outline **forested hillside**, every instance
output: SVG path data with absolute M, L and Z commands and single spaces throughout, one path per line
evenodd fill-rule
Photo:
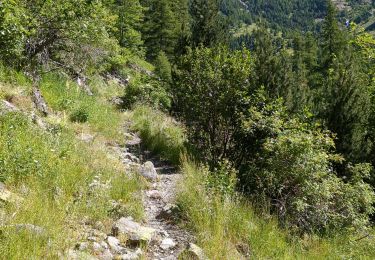
M 375 199 L 375 39 L 372 34 L 374 1 L 322 1 L 156 0 L 0 0 L 0 259 L 322 259 L 373 259 L 375 255 L 374 229 Z
M 235 0 L 229 0 L 225 1 L 221 1 L 221 9 L 224 14 L 228 15 L 233 23 L 240 26 L 244 26 L 258 23 L 261 20 L 267 21 L 272 28 L 279 31 L 292 31 L 296 29 L 304 31 L 320 30 L 322 20 L 325 16 L 327 5 L 325 0 L 278 0 L 262 1 L 247 0 L 243 1 Z M 361 0 L 353 1 L 337 0 L 333 2 L 339 11 L 338 19 L 343 25 L 348 21 L 352 21 L 358 24 L 362 24 L 368 31 L 374 31 L 374 11 L 375 5 L 373 1 L 369 0 Z

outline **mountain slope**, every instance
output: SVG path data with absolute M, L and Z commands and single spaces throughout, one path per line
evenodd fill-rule
M 239 24 L 243 23 L 248 24 L 256 23 L 261 19 L 266 20 L 273 29 L 284 31 L 299 29 L 304 31 L 309 30 L 314 30 L 318 28 L 321 20 L 324 17 L 326 9 L 326 0 L 271 0 L 267 1 L 263 0 L 226 0 L 222 2 L 222 9 L 223 13 L 229 16 L 232 23 Z M 366 0 L 357 0 L 347 1 L 337 0 L 333 1 L 340 12 L 340 20 L 344 23 L 348 19 L 365 26 L 370 30 L 375 30 L 371 27 L 374 22 L 374 11 L 375 5 L 374 1 Z

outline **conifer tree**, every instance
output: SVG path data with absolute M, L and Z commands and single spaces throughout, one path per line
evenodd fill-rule
M 332 64 L 335 58 L 341 55 L 344 45 L 343 33 L 341 31 L 338 25 L 338 22 L 336 18 L 337 14 L 337 10 L 335 6 L 331 0 L 327 0 L 327 14 L 325 18 L 323 23 L 321 48 L 322 54 L 321 53 L 322 65 L 322 69 L 327 71 Z
M 116 0 L 115 6 L 115 10 L 118 14 L 117 29 L 118 29 L 117 36 L 119 42 L 122 47 L 126 47 L 134 51 L 139 53 L 141 51 L 143 43 L 140 30 L 143 19 L 143 8 L 138 0 Z
M 158 54 L 162 51 L 169 57 L 173 55 L 176 42 L 176 17 L 172 11 L 171 0 L 151 0 L 146 3 L 147 5 L 147 10 L 145 15 L 145 19 L 143 36 L 146 48 L 147 48 L 147 57 L 151 60 L 155 59 Z
M 226 41 L 228 32 L 227 28 L 227 24 L 224 18 L 220 15 L 219 11 L 219 7 L 218 0 L 192 0 L 190 3 L 190 14 L 192 18 L 192 23 L 191 27 L 192 37 L 191 36 L 192 45 L 195 47 L 201 44 L 207 47 L 212 47 L 216 44 Z

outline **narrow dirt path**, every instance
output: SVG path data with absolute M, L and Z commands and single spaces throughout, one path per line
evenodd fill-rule
M 159 238 L 152 241 L 147 250 L 146 259 L 167 260 L 177 259 L 181 252 L 187 248 L 189 244 L 194 242 L 193 236 L 188 232 L 180 227 L 176 221 L 176 210 L 175 201 L 177 190 L 177 184 L 182 177 L 177 168 L 172 166 L 166 162 L 161 160 L 156 156 L 150 156 L 150 153 L 138 147 L 138 152 L 133 148 L 131 152 L 139 158 L 141 163 L 149 161 L 153 163 L 158 174 L 158 180 L 152 183 L 149 188 L 143 192 L 143 198 L 145 210 L 146 225 L 157 230 L 157 237 Z

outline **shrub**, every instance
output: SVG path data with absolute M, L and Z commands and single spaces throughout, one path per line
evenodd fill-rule
M 171 106 L 171 99 L 166 89 L 157 81 L 149 79 L 142 79 L 138 81 L 132 81 L 132 83 L 126 87 L 124 96 L 122 98 L 125 108 L 130 108 L 134 105 L 138 103 L 151 105 L 153 107 L 165 110 L 169 109 Z
M 162 51 L 161 50 L 156 58 L 155 63 L 156 68 L 155 70 L 156 74 L 160 77 L 161 80 L 167 83 L 170 83 L 172 79 L 171 72 L 171 65 L 166 54 Z
M 247 118 L 243 125 L 244 135 L 242 140 L 243 144 L 255 146 L 258 152 L 248 154 L 243 162 L 240 177 L 242 187 L 254 196 L 258 198 L 262 197 L 270 200 L 273 211 L 277 213 L 281 221 L 290 227 L 296 227 L 299 231 L 326 234 L 331 234 L 337 231 L 352 228 L 364 228 L 368 222 L 368 217 L 373 211 L 372 205 L 375 201 L 374 191 L 362 180 L 368 176 L 371 170 L 371 166 L 365 164 L 352 166 L 348 171 L 352 177 L 346 181 L 338 177 L 333 167 L 333 163 L 339 164 L 343 161 L 342 157 L 331 152 L 334 148 L 334 141 L 331 134 L 327 131 L 323 131 L 311 124 L 301 123 L 298 119 L 288 118 L 278 106 L 276 101 L 269 104 L 263 104 L 259 105 L 251 108 Z
M 248 81 L 250 73 L 250 54 L 247 50 L 231 51 L 226 47 L 219 47 L 211 49 L 200 47 L 190 52 L 181 59 L 179 66 L 180 70 L 175 71 L 174 76 L 176 84 L 171 88 L 175 103 L 175 112 L 183 122 L 185 122 L 189 130 L 189 141 L 194 144 L 201 153 L 204 158 L 208 160 L 210 164 L 215 164 L 232 153 L 233 143 L 232 142 L 240 123 L 239 119 L 243 109 L 247 107 L 249 86 Z
M 70 114 L 70 119 L 72 122 L 83 123 L 87 122 L 89 118 L 89 115 L 86 109 L 82 107 L 77 109 Z

